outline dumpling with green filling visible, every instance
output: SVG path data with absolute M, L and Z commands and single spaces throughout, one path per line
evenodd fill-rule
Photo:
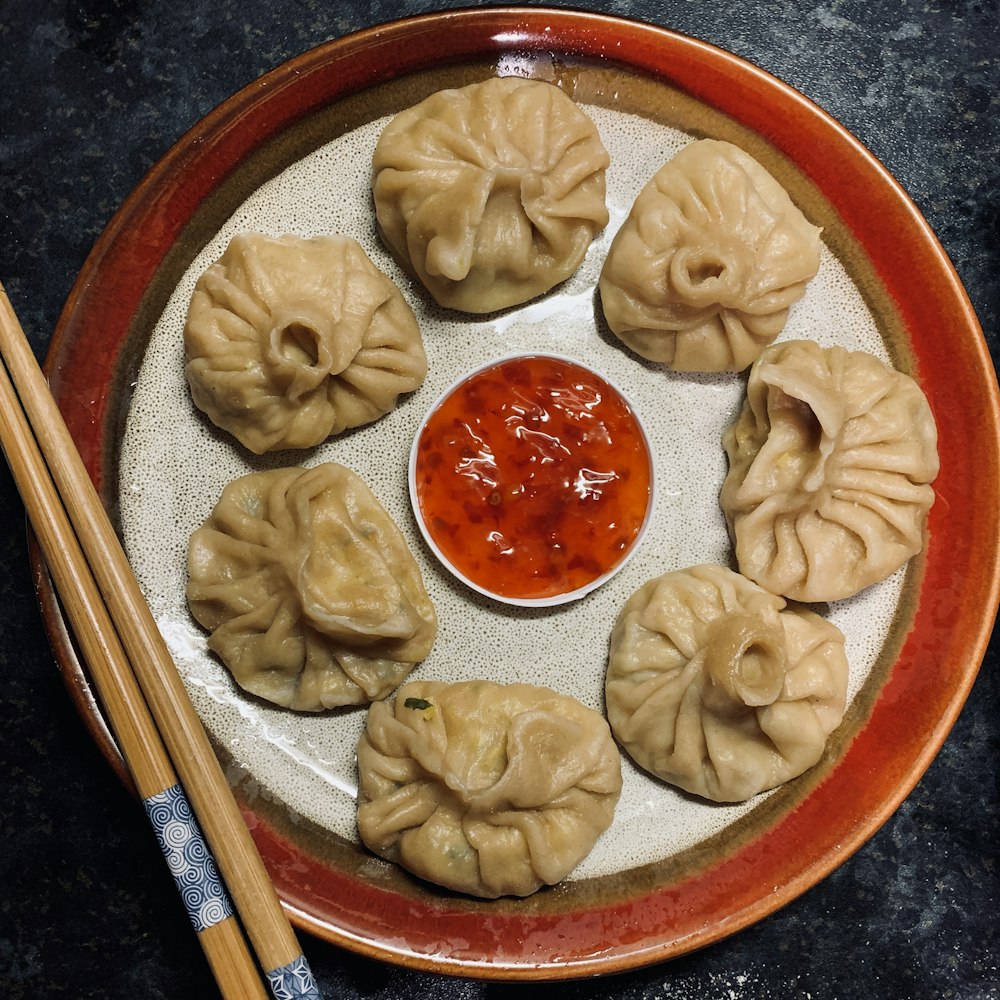
M 622 786 L 620 756 L 604 717 L 573 698 L 542 687 L 519 683 L 414 681 L 402 686 L 393 701 L 372 704 L 357 751 L 359 776 L 358 827 L 362 841 L 373 852 L 440 886 L 478 897 L 525 896 L 565 878 L 592 849 L 600 835 L 610 826 Z

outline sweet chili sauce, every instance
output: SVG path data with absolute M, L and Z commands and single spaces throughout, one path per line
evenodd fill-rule
M 542 600 L 572 593 L 605 575 L 623 560 L 639 535 L 651 501 L 652 463 L 649 448 L 638 419 L 622 396 L 599 375 L 566 359 L 545 355 L 530 355 L 503 360 L 470 376 L 449 393 L 429 416 L 414 446 L 413 489 L 425 532 L 458 573 L 478 587 L 503 599 Z

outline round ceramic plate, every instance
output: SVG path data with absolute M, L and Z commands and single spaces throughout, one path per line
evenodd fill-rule
M 973 311 L 944 252 L 906 195 L 867 150 L 813 104 L 772 77 L 717 48 L 653 27 L 596 14 L 538 9 L 485 9 L 424 16 L 361 32 L 305 53 L 237 94 L 186 134 L 125 203 L 89 257 L 62 317 L 46 364 L 50 383 L 127 548 L 199 711 L 224 761 L 251 830 L 292 919 L 304 929 L 359 952 L 420 968 L 493 978 L 557 978 L 609 973 L 675 956 L 725 936 L 775 910 L 830 872 L 878 828 L 920 777 L 959 712 L 980 663 L 996 608 L 1000 466 L 996 380 Z M 846 632 L 851 663 L 850 706 L 821 763 L 797 780 L 741 806 L 714 806 L 680 794 L 626 763 L 623 796 L 612 827 L 570 879 L 523 900 L 481 901 L 438 891 L 362 850 L 353 827 L 354 745 L 365 715 L 359 708 L 313 716 L 284 712 L 243 694 L 209 653 L 183 602 L 186 540 L 235 474 L 276 465 L 340 461 L 360 471 L 398 521 L 416 554 L 442 624 L 433 652 L 412 676 L 540 680 L 599 708 L 610 625 L 626 597 L 650 576 L 699 562 L 728 562 L 731 554 L 717 497 L 726 466 L 719 437 L 740 406 L 744 381 L 733 375 L 683 376 L 645 362 L 620 347 L 602 321 L 594 287 L 607 247 L 643 182 L 678 149 L 702 135 L 734 141 L 766 166 L 823 234 L 822 268 L 782 334 L 872 351 L 920 380 L 939 422 L 941 466 L 925 552 L 893 577 L 848 601 L 820 608 Z M 406 459 L 412 435 L 428 405 L 463 371 L 510 352 L 544 350 L 579 358 L 625 389 L 646 422 L 656 461 L 657 505 L 644 544 L 620 575 L 580 602 L 558 609 L 511 609 L 477 595 L 450 578 L 421 543 L 406 500 Z M 387 118 L 437 90 L 501 74 L 533 77 L 557 83 L 590 113 L 612 157 L 607 181 L 611 222 L 573 279 L 526 307 L 474 318 L 438 309 L 396 266 L 375 235 L 367 174 L 374 141 Z M 248 231 L 351 234 L 398 283 L 420 319 L 431 368 L 426 383 L 381 422 L 305 452 L 257 458 L 214 429 L 191 407 L 184 383 L 180 332 L 193 281 L 235 232 Z M 71 691 L 108 758 L 125 774 L 36 557 L 47 624 Z

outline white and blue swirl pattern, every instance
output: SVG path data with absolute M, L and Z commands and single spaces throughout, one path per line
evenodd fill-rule
M 199 932 L 231 916 L 233 909 L 214 862 L 182 788 L 177 784 L 144 800 L 144 805 L 169 869 L 173 876 L 195 930 Z
M 287 965 L 268 972 L 267 977 L 275 1000 L 323 1000 L 310 968 L 304 956 L 300 956 Z

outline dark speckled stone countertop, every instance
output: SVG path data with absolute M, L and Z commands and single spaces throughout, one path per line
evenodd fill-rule
M 232 93 L 290 57 L 328 39 L 395 17 L 459 4 L 412 0 L 329 3 L 318 0 L 258 0 L 154 3 L 137 0 L 0 0 L 0 276 L 40 358 L 77 273 L 104 225 L 151 165 L 193 124 Z M 5 465 L 0 470 L 0 643 L 2 726 L 0 737 L 0 993 L 8 1000 L 23 998 L 198 998 L 218 995 L 140 810 L 92 743 L 66 694 L 43 630 L 31 580 L 21 503 Z M 640 1000 L 724 1000 L 890 998 L 981 1000 L 1000 996 L 997 851 L 1000 654 L 995 641 L 952 733 L 922 780 L 884 827 L 836 872 L 783 910 L 727 940 L 672 962 L 602 981 L 516 987 L 519 995 L 582 1000 L 612 995 Z M 827 0 L 823 3 L 788 0 L 614 0 L 583 2 L 572 5 L 651 21 L 717 44 L 763 67 L 810 97 L 858 136 L 904 185 L 941 239 L 971 296 L 996 362 L 1000 355 L 1000 8 L 994 0 Z M 502 996 L 516 988 L 407 971 L 351 955 L 303 934 L 303 946 L 327 998 L 389 1000 L 417 995 L 447 999 Z

